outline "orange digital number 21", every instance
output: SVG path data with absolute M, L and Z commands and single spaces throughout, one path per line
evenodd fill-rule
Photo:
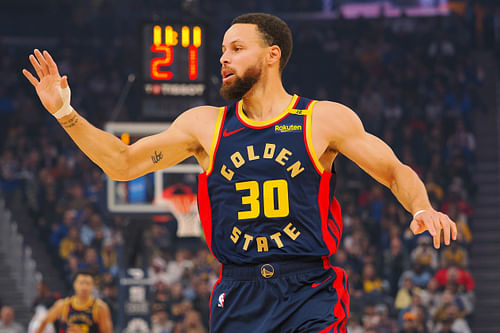
M 165 57 L 159 57 L 151 59 L 151 64 L 150 68 L 151 72 L 151 77 L 156 80 L 169 80 L 173 78 L 173 73 L 169 71 L 161 71 L 159 67 L 162 66 L 170 66 L 172 63 L 174 58 L 172 46 L 168 46 L 164 44 L 160 44 L 158 45 L 154 44 L 150 47 L 152 52 L 163 52 Z

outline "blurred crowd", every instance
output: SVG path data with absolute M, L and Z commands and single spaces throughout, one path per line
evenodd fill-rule
M 474 281 L 468 269 L 475 186 L 471 177 L 475 163 L 474 112 L 488 112 L 479 92 L 486 74 L 477 59 L 478 53 L 471 45 L 480 45 L 475 28 L 466 17 L 452 15 L 439 18 L 362 19 L 306 22 L 293 20 L 289 22 L 294 34 L 294 52 L 284 75 L 284 82 L 291 92 L 314 98 L 338 101 L 354 109 L 362 119 L 367 130 L 383 139 L 393 148 L 397 156 L 424 180 L 433 206 L 449 215 L 458 225 L 458 238 L 451 246 L 435 251 L 427 234 L 414 237 L 408 228 L 411 217 L 396 201 L 390 192 L 375 182 L 344 157 L 336 161 L 337 195 L 343 209 L 344 234 L 341 248 L 331 258 L 332 265 L 344 267 L 349 276 L 351 299 L 350 332 L 469 332 L 474 313 Z M 106 179 L 101 170 L 84 156 L 52 118 L 44 111 L 31 87 L 20 77 L 20 69 L 27 66 L 28 44 L 0 42 L 0 190 L 3 196 L 22 201 L 66 279 L 69 286 L 73 273 L 83 268 L 96 274 L 97 295 L 109 303 L 115 322 L 118 309 L 118 269 L 124 245 L 129 238 L 123 217 L 109 214 L 106 207 L 105 188 Z M 185 243 L 175 235 L 175 219 L 148 220 L 146 230 L 140 239 L 146 249 L 142 261 L 154 282 L 151 303 L 153 332 L 208 332 L 210 290 L 219 276 L 219 266 L 202 242 Z M 106 1 L 96 1 L 104 6 L 100 12 L 86 7 L 73 9 L 66 24 L 74 28 L 72 36 L 62 35 L 51 45 L 61 72 L 68 75 L 73 94 L 72 105 L 98 127 L 108 119 L 127 74 L 136 70 L 140 55 L 133 32 L 117 34 L 110 40 L 95 27 L 115 26 L 122 15 L 106 11 Z M 120 116 L 125 120 L 141 120 L 138 111 L 140 97 L 138 89 L 129 95 Z M 48 307 L 59 297 L 41 283 L 35 304 Z M 210 72 L 217 76 L 219 51 L 213 51 Z M 216 95 L 218 83 L 213 83 L 212 105 L 224 103 Z M 224 31 L 226 25 L 213 30 Z

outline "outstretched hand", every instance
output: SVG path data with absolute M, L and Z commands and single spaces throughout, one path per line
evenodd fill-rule
M 29 59 L 35 70 L 38 79 L 29 71 L 27 69 L 23 69 L 22 71 L 24 75 L 35 88 L 40 99 L 45 108 L 52 114 L 58 111 L 64 104 L 64 94 L 68 94 L 70 90 L 62 90 L 68 87 L 68 81 L 66 76 L 61 77 L 59 73 L 58 68 L 51 56 L 47 51 L 43 51 L 43 55 L 38 49 L 34 49 L 34 54 L 29 55 Z
M 411 232 L 416 235 L 428 231 L 433 238 L 433 244 L 436 249 L 440 249 L 441 237 L 441 232 L 443 232 L 445 246 L 450 244 L 450 238 L 455 241 L 457 237 L 457 229 L 456 225 L 447 215 L 432 209 L 428 209 L 417 215 L 412 221 L 410 225 Z

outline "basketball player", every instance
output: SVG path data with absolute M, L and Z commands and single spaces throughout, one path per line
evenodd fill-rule
M 410 227 L 415 235 L 428 230 L 433 238 L 435 247 L 439 249 L 442 233 L 447 246 L 457 236 L 456 225 L 449 218 L 431 207 L 424 185 L 412 169 L 400 162 L 389 147 L 378 138 L 366 132 L 356 114 L 344 105 L 328 101 L 316 101 L 288 93 L 282 85 L 281 74 L 291 54 L 292 38 L 287 24 L 278 18 L 267 14 L 247 14 L 236 18 L 224 35 L 221 55 L 222 97 L 237 101 L 225 107 L 200 106 L 182 113 L 165 132 L 144 138 L 129 146 L 114 136 L 92 126 L 70 106 L 70 93 L 66 76 L 61 77 L 55 63 L 48 52 L 35 50 L 30 59 L 38 78 L 25 69 L 23 73 L 35 88 L 45 108 L 54 115 L 76 144 L 114 180 L 127 181 L 151 172 L 172 166 L 191 156 L 195 157 L 205 171 L 199 175 L 198 194 L 199 211 L 207 242 L 212 253 L 222 264 L 221 277 L 212 291 L 210 325 L 211 332 L 345 332 L 345 325 L 349 312 L 349 299 L 346 275 L 342 269 L 330 267 L 328 258 L 338 247 L 342 232 L 340 207 L 334 196 L 335 176 L 332 163 L 338 154 L 344 154 L 378 181 L 390 188 L 398 200 L 413 216 Z
M 61 325 L 60 333 L 113 333 L 113 328 L 109 308 L 104 302 L 90 295 L 94 287 L 93 275 L 85 271 L 80 271 L 75 274 L 73 285 L 75 293 L 74 296 L 59 300 L 49 309 L 47 316 L 40 325 L 37 332 L 42 333 L 46 325 L 60 319 Z

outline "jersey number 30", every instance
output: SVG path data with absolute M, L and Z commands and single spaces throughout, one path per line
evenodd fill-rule
M 261 201 L 263 204 L 264 217 L 273 218 L 285 217 L 289 215 L 289 208 L 288 185 L 287 181 L 283 179 L 278 179 L 276 180 L 267 180 L 262 183 L 262 198 L 260 198 L 260 187 L 258 181 L 248 181 L 235 183 L 235 187 L 237 191 L 249 191 L 248 194 L 241 197 L 241 201 L 242 205 L 249 205 L 251 209 L 238 212 L 238 219 L 241 220 L 258 218 L 261 213 Z

